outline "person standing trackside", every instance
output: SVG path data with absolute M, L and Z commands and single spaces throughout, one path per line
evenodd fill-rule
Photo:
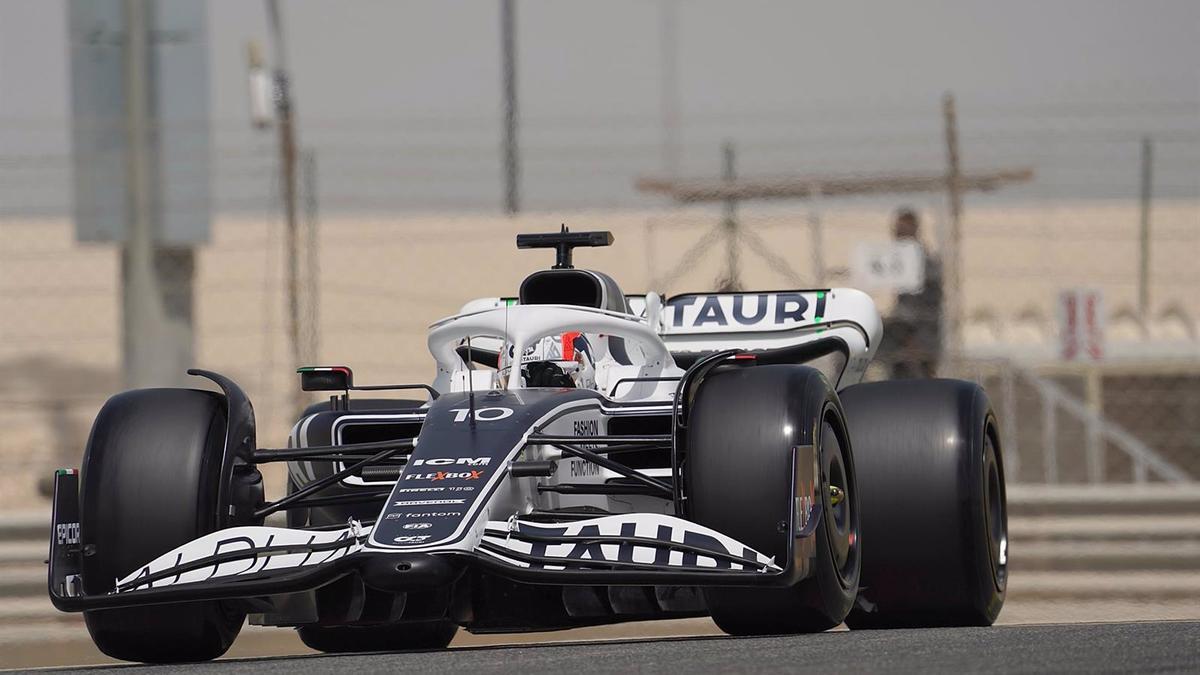
M 921 247 L 924 270 L 924 281 L 919 291 L 898 293 L 892 311 L 884 320 L 884 332 L 878 359 L 889 367 L 891 379 L 929 378 L 936 377 L 942 356 L 941 318 L 943 309 L 943 281 L 941 260 L 930 253 L 920 237 L 920 223 L 917 211 L 903 206 L 896 213 L 893 225 L 893 238 L 897 241 L 914 241 Z

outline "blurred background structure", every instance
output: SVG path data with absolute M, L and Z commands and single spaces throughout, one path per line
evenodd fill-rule
M 614 231 L 615 247 L 587 252 L 581 263 L 610 272 L 629 293 L 861 285 L 874 294 L 890 326 L 874 377 L 939 374 L 985 382 L 1001 421 L 1012 512 L 1012 591 L 1002 620 L 1200 617 L 1200 228 L 1200 6 L 1188 1 L 1098 5 L 1090 2 L 787 6 L 772 3 L 636 2 L 355 3 L 345 6 L 283 0 L 275 32 L 263 4 L 214 0 L 201 7 L 202 34 L 150 32 L 151 45 L 200 40 L 208 92 L 189 92 L 186 75 L 169 76 L 171 111 L 146 131 L 173 144 L 152 177 L 198 198 L 162 201 L 161 216 L 207 229 L 187 246 L 193 361 L 241 381 L 255 402 L 261 443 L 282 443 L 302 401 L 294 371 L 297 361 L 351 364 L 364 382 L 425 381 L 432 369 L 424 327 L 475 297 L 508 294 L 540 260 L 516 252 L 514 234 L 568 226 Z M 78 239 L 79 222 L 107 215 L 81 210 L 77 172 L 95 149 L 73 142 L 70 3 L 26 1 L 0 4 L 0 654 L 41 638 L 86 640 L 77 618 L 54 615 L 44 597 L 45 485 L 55 466 L 78 466 L 92 417 L 108 396 L 124 387 L 122 248 Z M 155 0 L 157 15 L 185 6 L 174 0 Z M 109 46 L 120 57 L 123 34 L 116 23 Z M 157 271 L 179 272 L 178 256 Z

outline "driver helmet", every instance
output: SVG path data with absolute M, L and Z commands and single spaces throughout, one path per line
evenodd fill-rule
M 519 362 L 519 374 L 524 380 L 524 385 L 531 387 L 563 387 L 594 388 L 594 357 L 589 340 L 582 332 L 571 331 L 542 338 L 528 346 L 517 359 L 515 352 L 515 345 L 510 342 L 505 344 L 499 355 L 498 368 L 501 387 L 506 387 L 515 362 Z

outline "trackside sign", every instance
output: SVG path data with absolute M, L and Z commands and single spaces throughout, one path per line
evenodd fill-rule
M 1066 361 L 1102 361 L 1105 353 L 1105 339 L 1106 317 L 1102 292 L 1096 289 L 1077 288 L 1062 291 L 1059 296 L 1058 311 L 1058 322 L 1060 345 L 1060 357 Z

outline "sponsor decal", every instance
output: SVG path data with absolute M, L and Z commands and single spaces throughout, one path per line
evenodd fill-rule
M 431 535 L 408 535 L 406 536 L 401 536 L 393 538 L 394 543 L 419 543 L 428 540 Z
M 573 435 L 578 436 L 599 436 L 599 424 L 597 419 L 588 419 L 586 420 L 575 420 L 573 423 Z
M 387 513 L 383 519 L 388 520 L 400 519 L 402 516 L 402 514 L 393 512 L 391 513 Z
M 571 477 L 595 477 L 603 475 L 603 469 L 598 465 L 592 463 L 586 460 L 574 459 L 570 461 L 569 471 Z
M 444 486 L 412 487 L 398 488 L 394 491 L 398 493 L 415 493 L 438 492 L 443 492 L 447 491 L 454 492 L 470 492 L 476 490 L 475 486 Z
M 402 525 L 402 529 L 409 530 L 428 529 L 432 527 L 432 523 L 424 522 L 418 523 L 407 523 Z
M 56 542 L 59 545 L 70 545 L 79 544 L 80 540 L 80 526 L 77 521 L 72 523 L 62 523 L 56 524 L 55 530 Z
M 772 324 L 778 325 L 805 321 L 805 315 L 811 303 L 800 293 L 760 293 L 756 294 L 711 295 L 691 295 L 671 299 L 669 305 L 672 309 L 672 327 L 688 326 L 693 327 Z
M 430 512 L 412 513 L 404 514 L 404 518 L 435 518 L 458 517 L 462 515 L 462 513 L 457 511 L 446 511 L 442 512 Z
M 238 528 L 238 536 L 225 536 L 228 530 L 215 532 L 191 541 L 158 558 L 118 581 L 118 588 L 122 591 L 138 588 L 159 587 L 190 583 L 238 575 L 319 565 L 361 550 L 363 544 L 360 537 L 368 532 L 353 522 L 350 528 L 334 531 L 306 531 L 260 526 L 249 526 Z M 258 552 L 261 548 L 275 546 L 294 546 L 298 552 L 321 544 L 335 544 L 336 548 L 308 552 L 301 555 L 279 557 Z M 147 575 L 171 570 L 175 576 L 151 582 L 143 581 Z M 202 560 L 214 556 L 227 556 L 220 562 L 196 565 Z
M 400 501 L 394 503 L 394 507 L 415 506 L 457 505 L 465 504 L 466 499 L 434 499 L 430 500 Z
M 724 543 L 717 536 L 664 523 L 658 525 L 654 538 L 662 544 L 654 547 L 654 561 L 645 563 L 657 567 L 674 567 L 731 570 L 734 563 L 726 558 L 707 556 L 704 551 L 741 556 L 771 564 L 761 555 L 743 546 L 738 549 L 736 542 Z M 595 539 L 605 533 L 599 524 L 586 524 L 574 531 L 567 527 L 558 528 L 544 527 L 530 528 L 528 533 L 550 538 L 564 538 L 569 540 L 561 544 L 544 541 L 516 542 L 505 540 L 504 547 L 523 551 L 536 558 L 626 562 L 633 562 L 635 549 L 641 546 L 630 541 L 620 542 L 618 546 L 606 549 Z M 629 539 L 637 536 L 637 524 L 633 522 L 620 523 L 619 537 Z M 694 548 L 677 557 L 671 556 L 671 542 L 679 542 Z M 700 557 L 706 557 L 714 562 L 706 565 L 700 565 Z M 544 563 L 537 562 L 531 566 L 543 567 Z M 501 543 L 493 538 L 493 543 Z
M 583 420 L 577 420 L 573 421 L 573 435 L 582 437 L 599 436 L 599 419 L 585 419 Z M 587 444 L 585 443 L 578 446 L 584 449 L 593 450 L 601 447 L 597 444 Z
M 487 466 L 490 462 L 490 457 L 460 457 L 458 458 L 438 458 L 426 459 L 420 458 L 412 460 L 411 465 L 416 466 L 444 466 L 455 465 L 478 466 Z
M 474 419 L 478 422 L 486 422 L 495 421 L 506 418 L 514 414 L 514 410 L 506 407 L 486 407 L 475 409 Z M 454 420 L 455 424 L 467 421 L 470 411 L 467 407 L 466 408 L 451 409 L 451 412 L 455 413 Z
M 469 480 L 476 480 L 484 476 L 485 471 L 475 470 L 465 472 L 453 472 L 439 471 L 432 473 L 405 474 L 404 480 L 424 480 L 437 481 L 454 479 Z
M 809 524 L 811 518 L 814 505 L 814 500 L 809 490 L 796 498 L 797 524 L 797 535 L 805 532 Z

